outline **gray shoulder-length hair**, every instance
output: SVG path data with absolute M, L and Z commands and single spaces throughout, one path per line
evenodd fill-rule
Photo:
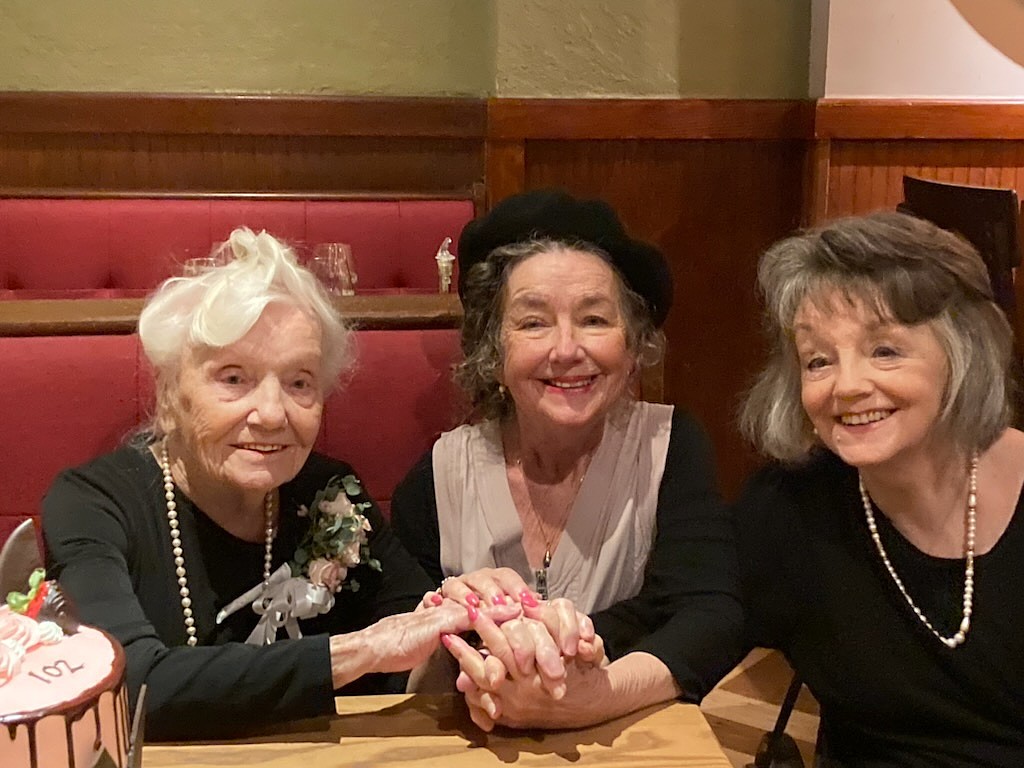
M 214 257 L 223 264 L 191 277 L 172 277 L 165 281 L 148 300 L 140 315 L 138 329 L 144 352 L 154 371 L 156 383 L 156 411 L 148 429 L 158 439 L 173 430 L 180 368 L 186 349 L 226 347 L 245 337 L 270 303 L 284 303 L 301 309 L 320 325 L 322 336 L 322 374 L 326 393 L 335 386 L 341 373 L 353 363 L 351 333 L 315 276 L 299 264 L 293 249 L 264 231 L 256 234 L 244 227 L 233 231 L 228 239 L 214 250 Z
M 964 450 L 985 449 L 1008 427 L 1011 416 L 1012 388 L 1010 373 L 1013 334 L 1005 316 L 994 302 L 986 267 L 975 249 L 963 239 L 924 220 L 898 213 L 880 213 L 867 216 L 842 219 L 776 243 L 760 258 L 757 283 L 765 302 L 764 323 L 769 343 L 769 360 L 746 395 L 740 411 L 740 430 L 763 454 L 786 461 L 800 461 L 817 443 L 801 402 L 801 372 L 792 329 L 797 310 L 806 299 L 827 311 L 827 298 L 837 292 L 846 300 L 872 307 L 878 318 L 906 325 L 931 324 L 948 360 L 940 419 L 949 437 Z
M 664 353 L 664 333 L 653 325 L 650 312 L 643 298 L 628 287 L 607 253 L 596 246 L 585 242 L 571 242 L 541 238 L 499 246 L 485 259 L 473 265 L 467 273 L 462 298 L 464 314 L 461 332 L 463 359 L 455 368 L 455 380 L 467 394 L 476 416 L 483 419 L 504 419 L 514 415 L 514 401 L 501 391 L 498 380 L 502 371 L 504 356 L 503 324 L 508 277 L 515 267 L 532 256 L 553 250 L 570 249 L 594 255 L 608 263 L 614 276 L 625 326 L 627 349 L 637 362 L 637 368 L 653 366 L 659 362 Z

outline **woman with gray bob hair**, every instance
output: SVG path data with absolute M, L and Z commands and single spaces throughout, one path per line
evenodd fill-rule
M 953 437 L 963 446 L 987 447 L 1010 424 L 1012 378 L 1008 372 L 1013 338 L 1006 317 L 994 303 L 986 269 L 970 243 L 923 220 L 896 213 L 837 221 L 825 228 L 778 242 L 760 260 L 757 281 L 766 303 L 765 324 L 770 346 L 769 360 L 745 400 L 740 423 L 744 435 L 767 455 L 784 460 L 798 460 L 817 444 L 810 421 L 800 403 L 800 366 L 795 350 L 793 327 L 797 310 L 806 298 L 815 303 L 837 290 L 849 301 L 860 301 L 873 308 L 879 320 L 892 319 L 906 326 L 932 322 L 950 365 L 943 393 L 942 418 Z
M 235 736 L 256 725 L 334 712 L 334 693 L 394 692 L 405 687 L 403 674 L 437 650 L 442 633 L 467 630 L 469 612 L 450 600 L 429 612 L 411 612 L 432 583 L 400 544 L 349 464 L 313 452 L 326 397 L 351 359 L 350 333 L 312 274 L 298 263 L 293 250 L 267 233 L 236 229 L 214 258 L 223 263 L 195 276 L 169 278 L 152 296 L 141 313 L 139 334 L 156 379 L 157 407 L 154 422 L 121 448 L 58 476 L 43 503 L 50 570 L 77 605 L 83 621 L 105 628 L 125 647 L 130 696 L 147 684 L 147 738 L 175 740 Z
M 1024 433 L 1010 427 L 1011 328 L 993 298 L 984 261 L 966 241 L 928 222 L 895 212 L 836 221 L 777 243 L 761 259 L 758 274 L 771 350 L 768 361 L 742 407 L 741 424 L 746 435 L 775 461 L 754 476 L 734 511 L 746 618 L 746 645 L 780 648 L 820 703 L 823 766 L 1024 766 L 1024 568 Z

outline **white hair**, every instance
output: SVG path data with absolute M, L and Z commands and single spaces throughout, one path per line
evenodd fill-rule
M 315 276 L 299 264 L 292 248 L 263 231 L 256 235 L 247 227 L 233 230 L 228 240 L 215 248 L 213 255 L 222 264 L 191 277 L 173 277 L 165 280 L 147 302 L 140 315 L 138 329 L 144 352 L 154 369 L 157 380 L 157 426 L 170 404 L 167 397 L 173 388 L 184 352 L 189 348 L 206 347 L 218 348 L 233 344 L 246 335 L 270 303 L 282 303 L 300 308 L 319 324 L 322 335 L 322 373 L 326 392 L 335 386 L 341 373 L 352 363 L 351 333 Z

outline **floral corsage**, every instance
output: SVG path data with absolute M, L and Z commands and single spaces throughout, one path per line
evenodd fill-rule
M 336 593 L 344 589 L 358 592 L 359 584 L 355 578 L 345 581 L 349 569 L 361 563 L 376 571 L 381 571 L 381 563 L 370 555 L 367 535 L 371 530 L 370 523 L 362 512 L 371 506 L 369 502 L 354 502 L 361 494 L 361 485 L 354 475 L 333 476 L 324 488 L 318 491 L 310 508 L 300 506 L 298 515 L 310 518 L 310 525 L 289 563 L 293 577 L 305 576 L 313 585 L 325 587 Z
M 284 628 L 291 639 L 303 637 L 297 622 L 330 612 L 335 602 L 334 595 L 344 589 L 358 591 L 359 583 L 354 579 L 346 579 L 350 568 L 360 564 L 381 572 L 381 563 L 370 555 L 368 536 L 372 526 L 362 512 L 370 506 L 369 502 L 353 501 L 361 496 L 362 489 L 355 475 L 333 476 L 324 488 L 317 493 L 310 507 L 300 506 L 297 515 L 309 518 L 310 524 L 290 561 L 279 568 L 265 581 L 234 600 L 217 614 L 218 625 L 240 607 L 250 603 L 260 619 L 245 642 L 256 645 L 265 645 L 275 642 L 279 628 Z

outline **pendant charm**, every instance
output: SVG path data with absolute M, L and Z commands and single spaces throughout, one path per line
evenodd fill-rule
M 535 578 L 535 582 L 536 590 L 543 600 L 548 600 L 548 579 L 547 568 L 534 570 Z

